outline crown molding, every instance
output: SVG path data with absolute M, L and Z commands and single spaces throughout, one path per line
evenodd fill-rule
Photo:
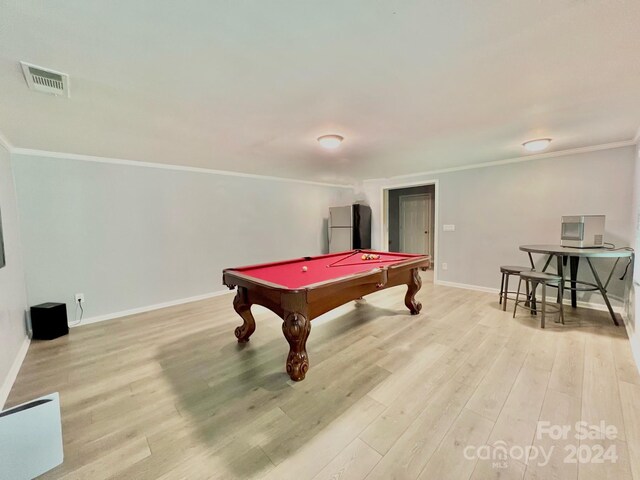
M 189 172 L 214 175 L 229 176 L 282 182 L 303 184 L 326 187 L 353 189 L 355 187 L 351 184 L 338 184 L 283 177 L 254 174 L 222 170 L 210 169 L 206 168 L 148 162 L 96 156 L 48 151 L 34 149 L 18 148 L 12 148 L 11 153 L 18 155 L 31 156 L 45 158 L 53 158 L 119 165 Z
M 2 145 L 13 154 L 24 155 L 46 158 L 56 158 L 101 163 L 132 166 L 228 176 L 294 183 L 337 188 L 355 189 L 357 185 L 353 183 L 349 184 L 339 184 L 298 179 L 204 168 L 130 160 L 115 158 L 58 152 L 14 147 L 0 131 L 0 145 Z M 395 176 L 364 179 L 357 182 L 359 184 L 373 183 L 383 181 L 401 180 L 414 177 L 439 174 L 525 162 L 618 148 L 636 145 L 640 144 L 640 126 L 633 139 L 622 141 L 576 148 L 523 156 L 507 159 L 433 170 L 423 171 Z
M 424 176 L 490 167 L 519 163 L 550 158 L 554 158 L 571 155 L 632 146 L 637 143 L 637 139 L 629 140 L 576 148 L 545 153 L 535 154 L 507 159 L 460 166 L 428 171 L 424 171 L 396 176 L 367 179 L 363 180 L 363 183 L 373 183 L 383 181 L 388 181 L 405 179 L 420 176 Z

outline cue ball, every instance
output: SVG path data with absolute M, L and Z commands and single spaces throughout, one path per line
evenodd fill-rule
M 302 269 L 303 272 L 306 272 L 307 271 L 307 267 L 305 266 L 303 266 Z

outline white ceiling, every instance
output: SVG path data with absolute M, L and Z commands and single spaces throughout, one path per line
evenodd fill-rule
M 632 139 L 640 123 L 640 0 L 327 0 L 320 2 L 297 0 L 184 0 L 179 2 L 126 0 L 104 2 L 0 0 L 0 131 L 17 147 L 337 182 L 417 172 L 522 156 L 521 141 L 540 136 L 553 136 L 552 151 Z M 71 75 L 71 99 L 28 91 L 19 66 L 20 59 Z M 322 152 L 314 138 L 325 133 L 339 133 L 347 137 L 339 152 Z

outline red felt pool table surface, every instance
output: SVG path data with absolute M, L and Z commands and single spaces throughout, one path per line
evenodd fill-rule
M 388 267 L 423 256 L 419 255 L 400 253 L 378 252 L 370 250 L 357 250 L 312 257 L 308 257 L 273 263 L 235 268 L 231 270 L 253 278 L 291 289 L 305 288 L 311 285 L 336 279 L 351 275 L 367 272 L 375 269 Z M 368 253 L 379 255 L 380 259 L 372 260 L 363 260 L 362 255 Z M 303 271 L 303 267 L 307 267 L 307 271 Z

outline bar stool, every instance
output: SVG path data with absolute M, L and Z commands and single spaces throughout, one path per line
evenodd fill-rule
M 499 304 L 503 304 L 503 311 L 506 311 L 507 295 L 510 293 L 517 293 L 508 291 L 509 277 L 512 275 L 520 275 L 521 272 L 528 272 L 533 270 L 529 267 L 513 266 L 501 266 L 500 269 L 502 275 L 500 291 L 499 298 Z M 527 285 L 527 297 L 529 297 L 528 284 Z
M 535 294 L 538 284 L 542 285 L 542 289 L 541 328 L 545 328 L 545 318 L 548 306 L 552 308 L 552 313 L 558 313 L 562 324 L 564 324 L 564 315 L 562 299 L 563 293 L 562 277 L 555 275 L 541 272 L 531 271 L 526 272 L 521 272 L 514 308 L 513 318 L 515 318 L 516 312 L 519 304 L 524 303 L 526 304 L 520 308 L 525 308 L 529 310 L 533 313 L 536 312 L 535 301 Z M 557 305 L 548 305 L 546 301 L 546 286 L 555 286 L 561 290 L 558 296 L 559 301 Z M 521 286 L 523 279 L 528 287 L 531 283 L 531 293 L 526 300 L 519 300 Z M 533 306 L 528 306 L 527 302 L 530 300 Z

